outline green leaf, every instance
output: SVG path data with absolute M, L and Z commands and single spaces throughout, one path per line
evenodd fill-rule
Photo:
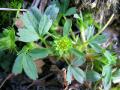
M 74 66 L 81 66 L 85 61 L 85 55 L 79 51 L 73 48 L 72 47 L 71 51 L 76 57 L 75 58 L 72 62 L 71 64 Z
M 66 11 L 65 16 L 69 16 L 75 14 L 76 12 L 76 7 L 72 7 L 70 8 Z
M 74 48 L 71 49 L 72 55 L 73 53 L 76 57 L 80 57 L 83 56 L 84 58 L 84 53 L 82 53 L 78 50 Z
M 22 53 L 21 55 L 20 53 L 17 57 L 15 61 L 12 69 L 12 73 L 14 73 L 16 75 L 22 73 L 22 69 L 23 69 L 22 63 L 24 58 L 24 54 Z
M 98 53 L 102 52 L 102 48 L 96 43 L 89 43 L 90 46 Z
M 52 25 L 52 21 L 48 16 L 44 15 L 43 15 L 40 21 L 39 26 L 39 35 L 43 36 L 44 35 L 47 33 Z
M 81 15 L 79 19 L 78 18 L 77 23 L 79 27 L 81 32 L 85 31 L 87 27 L 86 24 L 87 23 L 84 23 L 82 15 Z
M 98 35 L 98 36 L 90 42 L 94 43 L 101 44 L 105 42 L 106 42 L 107 39 L 105 35 Z
M 20 36 L 19 39 L 20 41 L 27 42 L 37 41 L 39 38 L 39 37 L 34 29 L 32 29 L 32 28 L 28 30 L 29 29 L 22 28 L 24 29 L 18 29 L 18 33 L 16 33 Z
M 42 16 L 42 14 L 40 14 L 40 11 L 37 11 L 37 8 L 36 9 L 35 8 L 30 9 L 30 11 L 27 12 L 26 14 L 26 17 L 25 17 L 25 15 L 23 17 L 20 18 L 24 21 L 24 25 L 25 25 L 25 27 L 27 27 L 28 29 L 31 29 L 29 28 L 30 26 L 28 26 L 28 24 L 31 24 L 31 25 L 35 31 L 37 31 L 38 23 L 40 20 Z M 27 18 L 29 21 L 26 20 L 24 19 Z M 36 16 L 36 14 L 39 16 Z M 39 13 L 39 15 L 37 13 Z M 38 17 L 40 18 L 38 19 Z M 35 10 L 35 11 L 34 10 Z M 33 12 L 34 11 L 34 12 Z
M 108 51 L 106 50 L 104 53 L 104 55 L 108 61 L 109 64 L 115 64 L 116 63 L 116 59 L 118 59 L 114 56 L 112 56 L 112 54 Z
M 40 58 L 44 58 L 48 56 L 50 52 L 49 49 L 41 48 L 36 48 L 32 50 L 28 53 L 34 60 L 36 60 Z
M 72 74 L 71 69 L 71 65 L 69 65 L 67 71 L 66 79 L 69 85 L 70 83 L 71 85 L 72 79 Z
M 36 19 L 38 22 L 39 22 L 42 16 L 42 14 L 38 8 L 34 6 L 35 7 L 31 7 L 30 9 L 33 15 Z M 38 25 L 38 24 L 37 23 L 37 25 Z
M 60 8 L 60 4 L 59 0 L 54 0 L 50 3 L 53 4 L 57 5 L 56 6 Z
M 37 71 L 35 64 L 32 59 L 29 55 L 25 53 L 20 53 L 22 54 L 19 54 L 15 61 L 12 71 L 12 73 L 14 73 L 16 75 L 22 72 L 22 69 L 24 69 L 24 70 L 27 75 L 28 76 L 30 76 L 28 77 L 34 80 L 36 80 L 38 78 Z
M 80 66 L 84 64 L 85 62 L 85 58 L 82 56 L 78 58 L 75 58 L 75 60 L 73 60 L 71 64 L 74 66 Z
M 68 19 L 67 19 L 63 28 L 63 36 L 68 36 L 72 25 L 72 20 Z
M 86 74 L 85 76 L 84 70 L 83 72 L 80 68 L 72 66 L 71 69 L 71 71 L 75 79 L 80 83 L 84 83 L 84 82 L 86 78 Z
M 102 81 L 103 83 L 104 90 L 110 90 L 111 84 L 112 71 L 112 69 L 110 65 L 107 65 L 103 67 L 102 75 L 103 77 Z
M 19 40 L 25 42 L 29 42 L 36 41 L 40 38 L 39 37 L 36 31 L 36 27 L 37 23 L 38 23 L 36 19 L 30 11 L 26 12 L 28 13 L 23 13 L 25 14 L 21 16 L 21 18 L 24 24 L 24 27 L 23 28 L 19 28 L 18 31 L 18 33 L 17 33 L 19 37 Z
M 30 76 L 28 77 L 34 80 L 36 80 L 38 77 L 37 70 L 35 64 L 30 56 L 26 54 L 25 56 L 24 54 L 23 61 L 23 68 L 25 72 L 27 75 L 28 76 Z
M 71 0 L 65 0 L 61 1 L 61 3 L 60 10 L 62 14 L 64 14 L 68 8 L 70 1 Z
M 88 71 L 86 72 L 86 76 L 88 81 L 96 82 L 97 81 L 101 78 L 100 74 L 95 71 L 91 70 L 93 71 Z
M 59 10 L 60 9 L 55 6 L 57 5 L 50 5 L 50 6 L 46 8 L 48 9 L 46 9 L 44 14 L 41 19 L 39 25 L 39 34 L 43 36 L 44 35 L 47 33 L 52 25 L 53 22 L 57 17 Z
M 71 48 L 71 52 L 76 56 L 75 59 L 70 63 L 74 66 L 81 66 L 85 61 L 85 55 L 79 51 L 73 48 L 72 50 Z
M 120 83 L 120 69 L 116 70 L 112 76 L 112 80 L 114 84 L 119 83 Z
M 24 27 L 23 28 L 19 28 L 18 30 L 18 34 L 19 38 L 17 38 L 21 41 L 26 42 L 31 42 L 36 41 L 40 38 L 38 37 L 45 35 L 49 30 L 52 24 L 54 19 L 56 18 L 59 11 L 59 10 L 55 5 L 51 5 L 45 10 L 47 11 L 43 14 L 41 14 L 39 10 L 37 9 L 39 8 L 33 7 L 32 7 L 29 11 L 24 13 L 21 17 L 22 20 L 24 24 Z
M 74 18 L 79 19 L 80 19 L 80 16 L 78 14 L 74 14 Z
M 94 34 L 95 28 L 92 24 L 91 26 L 89 26 L 85 32 L 87 39 L 88 41 Z
M 57 17 L 59 10 L 59 9 L 60 8 L 56 7 L 55 3 L 54 5 L 49 5 L 49 7 L 47 7 L 46 11 L 45 9 L 45 13 L 48 17 L 49 15 L 51 20 L 52 19 L 53 22 Z

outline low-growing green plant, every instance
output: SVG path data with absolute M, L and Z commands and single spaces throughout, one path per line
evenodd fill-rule
M 12 71 L 15 75 L 22 73 L 23 70 L 30 79 L 36 80 L 38 77 L 36 66 L 34 61 L 38 59 L 43 59 L 52 56 L 56 57 L 56 61 L 58 59 L 64 60 L 67 64 L 69 66 L 65 67 L 67 70 L 67 77 L 66 79 L 69 85 L 72 82 L 73 78 L 82 84 L 86 81 L 91 81 L 94 85 L 93 89 L 95 90 L 98 85 L 102 80 L 102 85 L 104 90 L 109 90 L 111 86 L 111 83 L 117 83 L 119 82 L 118 78 L 120 73 L 118 68 L 114 68 L 113 66 L 115 66 L 117 61 L 116 54 L 107 48 L 102 47 L 102 44 L 107 41 L 107 38 L 102 33 L 109 23 L 113 17 L 113 14 L 110 18 L 110 19 L 102 29 L 97 26 L 99 26 L 95 21 L 92 16 L 93 15 L 89 12 L 80 12 L 80 14 L 77 14 L 74 7 L 68 9 L 68 4 L 67 6 L 69 0 L 64 0 L 63 4 L 59 4 L 62 9 L 60 9 L 54 4 L 52 4 L 46 8 L 45 12 L 41 13 L 37 7 L 31 7 L 28 11 L 23 13 L 24 14 L 19 17 L 23 23 L 23 27 L 19 28 L 18 29 L 17 35 L 15 37 L 15 32 L 13 28 L 9 28 L 3 32 L 3 36 L 1 36 L 0 41 L 0 50 L 11 49 L 15 49 L 16 47 L 15 41 L 23 42 L 27 44 L 19 51 L 15 50 L 19 53 L 17 53 L 17 57 L 14 63 Z M 59 22 L 63 21 L 62 23 L 63 25 L 61 30 L 57 30 L 56 28 L 59 27 Z M 74 25 L 78 28 L 77 32 L 79 33 L 77 34 L 76 35 L 76 30 L 71 26 Z M 74 13 L 74 15 L 71 19 L 67 17 L 73 15 Z M 61 19 L 57 20 L 62 13 Z M 76 22 L 75 25 L 73 22 L 73 18 Z M 48 39 L 52 37 L 52 41 Z
M 15 49 L 16 45 L 15 44 L 15 32 L 14 28 L 8 27 L 10 28 L 8 28 L 4 30 L 2 35 L 0 39 L 0 50 L 2 50 L 11 49 L 11 50 Z

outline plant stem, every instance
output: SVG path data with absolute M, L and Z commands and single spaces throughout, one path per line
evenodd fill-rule
M 48 35 L 52 36 L 54 38 L 58 38 L 56 36 L 48 32 Z
M 84 44 L 86 42 L 85 33 L 83 29 L 81 32 L 81 37 Z
M 18 16 L 20 11 L 21 5 L 19 5 L 16 15 L 16 19 Z
M 82 43 L 83 41 L 83 47 L 85 47 L 85 51 L 87 51 L 87 45 L 84 44 L 86 41 L 85 34 L 85 30 L 84 29 L 79 31 L 81 31 L 81 33 Z
M 14 49 L 17 54 L 19 53 L 16 48 Z
M 17 18 L 19 15 L 20 10 L 21 6 L 21 3 L 18 7 L 18 10 L 17 10 L 15 18 Z M 13 28 L 15 24 L 15 22 L 17 20 L 15 20 L 12 25 Z
M 48 47 L 48 46 L 45 40 L 44 41 L 44 37 L 43 39 L 41 36 L 39 37 L 42 42 L 43 42 L 46 47 Z
M 66 60 L 68 59 L 64 59 L 69 66 L 71 64 Z
M 98 35 L 102 33 L 110 23 L 112 20 L 114 16 L 114 14 L 112 14 L 110 18 L 103 28 L 94 36 L 91 40 L 95 39 Z
M 95 84 L 95 87 L 94 85 L 93 90 L 97 90 L 97 86 L 100 82 L 102 79 L 101 77 Z
M 70 31 L 72 37 L 75 42 L 76 40 L 75 35 L 72 30 L 71 28 Z

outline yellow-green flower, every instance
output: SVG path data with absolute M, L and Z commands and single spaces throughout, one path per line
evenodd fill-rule
M 60 55 L 60 56 L 69 51 L 72 47 L 72 41 L 68 38 L 66 37 L 62 37 L 54 41 L 54 45 L 55 49 Z

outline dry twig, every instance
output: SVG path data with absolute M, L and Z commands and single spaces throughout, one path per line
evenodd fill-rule
M 24 12 L 28 11 L 26 10 L 28 9 L 19 9 L 7 8 L 0 8 L 0 11 L 19 11 L 17 10 Z

